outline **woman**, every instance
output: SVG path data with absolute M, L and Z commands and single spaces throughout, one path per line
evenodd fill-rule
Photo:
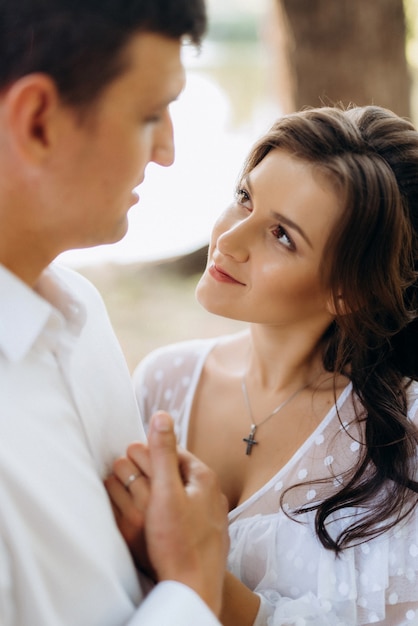
M 418 424 L 417 307 L 418 134 L 409 122 L 377 106 L 343 110 L 332 108 L 308 110 L 281 118 L 252 150 L 242 171 L 234 202 L 217 221 L 211 239 L 207 267 L 197 287 L 197 299 L 209 312 L 249 323 L 248 331 L 216 339 L 189 341 L 155 351 L 140 364 L 134 376 L 141 412 L 146 423 L 157 408 L 169 411 L 176 421 L 179 442 L 217 471 L 230 506 L 230 573 L 226 578 L 223 623 L 234 625 L 348 625 L 377 623 L 393 626 L 418 623 L 418 487 L 417 462 Z

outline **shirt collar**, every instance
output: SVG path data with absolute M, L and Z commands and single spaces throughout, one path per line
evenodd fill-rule
M 81 302 L 77 301 L 61 280 L 52 266 L 46 269 L 40 277 L 34 289 L 32 289 L 7 269 L 0 265 L 0 349 L 9 360 L 18 361 L 24 357 L 41 334 L 48 328 L 49 336 L 53 328 L 57 333 L 65 327 L 73 334 L 79 334 L 85 320 L 85 311 Z

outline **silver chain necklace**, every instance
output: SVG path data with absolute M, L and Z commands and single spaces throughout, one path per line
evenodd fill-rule
M 255 434 L 258 428 L 279 412 L 282 409 L 293 399 L 300 393 L 309 386 L 309 382 L 297 390 L 289 397 L 281 403 L 266 417 L 260 422 L 256 424 L 253 416 L 249 400 L 247 388 L 245 380 L 245 376 L 243 376 L 241 384 L 244 397 L 251 423 L 251 429 L 248 437 L 243 438 L 243 441 L 247 444 L 246 449 L 246 455 L 251 455 L 253 446 L 258 444 L 259 442 L 255 440 Z

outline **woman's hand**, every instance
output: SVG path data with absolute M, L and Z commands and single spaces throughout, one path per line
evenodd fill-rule
M 150 461 L 148 447 L 142 443 L 134 443 L 127 449 L 127 456 L 116 460 L 113 466 L 113 474 L 105 480 L 105 486 L 108 492 L 118 527 L 127 544 L 136 565 L 143 573 L 156 582 L 156 574 L 149 560 L 145 537 L 145 512 L 148 505 L 150 494 Z M 137 464 L 130 458 L 137 459 Z

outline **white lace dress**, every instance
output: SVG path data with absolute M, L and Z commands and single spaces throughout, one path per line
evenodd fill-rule
M 295 506 L 316 501 L 338 485 L 341 478 L 335 478 L 355 464 L 362 443 L 358 427 L 352 423 L 354 413 L 351 385 L 347 385 L 338 401 L 338 414 L 334 406 L 316 429 L 284 467 L 258 491 L 229 514 L 231 546 L 228 563 L 229 570 L 262 598 L 255 626 L 352 626 L 378 623 L 387 626 L 418 626 L 418 510 L 401 524 L 381 536 L 355 547 L 346 549 L 339 557 L 322 546 L 314 533 L 313 512 L 293 520 L 279 507 L 279 499 L 284 489 L 292 485 L 322 478 L 324 482 L 299 486 L 286 496 L 284 506 L 290 510 Z M 189 418 L 195 390 L 206 358 L 219 339 L 204 339 L 175 344 L 154 351 L 140 363 L 134 374 L 134 381 L 141 413 L 146 424 L 157 409 L 169 410 L 175 420 L 179 444 L 186 447 Z M 409 418 L 418 422 L 418 383 L 409 387 Z M 328 528 L 336 536 L 345 525 L 343 515 L 356 515 L 355 508 L 334 517 Z

